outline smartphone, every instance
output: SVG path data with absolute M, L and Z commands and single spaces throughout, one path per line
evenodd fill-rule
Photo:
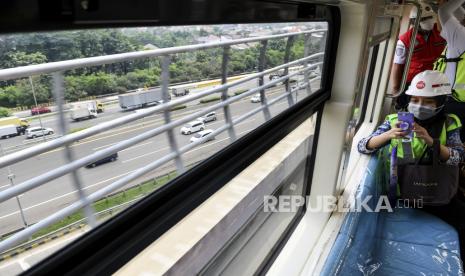
M 414 117 L 413 113 L 407 112 L 398 112 L 398 116 L 399 128 L 400 128 L 407 133 L 406 136 L 411 138 L 413 135 L 413 131 Z

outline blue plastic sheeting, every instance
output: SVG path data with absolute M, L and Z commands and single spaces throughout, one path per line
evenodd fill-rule
M 459 275 L 464 273 L 460 258 L 459 245 L 459 240 L 455 229 L 440 219 L 418 209 L 408 208 L 398 209 L 393 212 L 367 212 L 363 210 L 359 212 L 351 212 L 347 214 L 339 233 L 323 268 L 322 275 Z M 361 200 L 372 195 L 374 199 L 369 201 L 367 205 L 374 210 L 386 179 L 382 172 L 382 164 L 373 156 L 370 161 L 367 171 L 357 193 L 357 200 Z

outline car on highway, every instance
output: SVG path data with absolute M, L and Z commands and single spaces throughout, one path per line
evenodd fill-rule
M 87 165 L 86 164 L 86 168 L 93 168 L 97 166 L 102 164 L 116 161 L 118 158 L 118 153 L 114 153 L 110 155 L 94 162 Z
M 202 122 L 205 123 L 212 121 L 216 121 L 217 117 L 216 118 L 216 114 L 215 112 L 211 112 L 206 114 L 205 115 L 198 118 L 197 119 L 197 120 Z
M 201 121 L 195 120 L 184 125 L 180 130 L 181 134 L 189 135 L 192 133 L 204 130 L 205 128 L 205 126 L 203 122 Z
M 190 143 L 195 142 L 211 134 L 214 131 L 211 129 L 208 129 L 201 131 L 196 134 L 192 137 L 191 136 Z M 216 137 L 212 136 L 207 139 L 206 139 L 202 142 L 206 142 L 216 139 L 214 138 Z
M 251 102 L 253 103 L 257 103 L 261 102 L 260 94 L 259 93 L 255 94 L 255 95 L 251 97 Z
M 47 135 L 52 135 L 54 134 L 54 130 L 51 128 L 50 128 L 33 127 L 26 130 L 26 135 L 27 139 L 33 139 L 40 136 Z
M 31 109 L 31 115 L 36 115 L 45 113 L 49 113 L 52 111 L 47 107 L 35 107 Z
M 269 78 L 270 81 L 275 79 L 279 79 L 281 77 L 278 75 L 270 75 Z

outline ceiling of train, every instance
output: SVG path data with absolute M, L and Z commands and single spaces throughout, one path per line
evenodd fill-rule
M 14 1 L 2 1 L 2 7 L 0 11 L 0 33 L 5 33 L 44 30 L 79 29 L 86 28 L 133 26 L 182 25 L 241 23 L 294 22 L 303 21 L 310 21 L 323 17 L 326 10 L 317 3 L 331 4 L 340 2 L 331 0 L 319 0 L 313 1 L 297 0 L 134 0 L 130 1 L 124 0 L 16 0 Z

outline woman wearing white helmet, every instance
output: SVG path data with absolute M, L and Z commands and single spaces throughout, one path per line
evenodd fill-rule
M 416 75 L 406 93 L 411 98 L 407 108 L 409 112 L 414 113 L 415 121 L 413 129 L 414 135 L 410 142 L 413 154 L 413 158 L 421 156 L 424 150 L 433 145 L 433 137 L 440 137 L 441 147 L 440 156 L 441 160 L 453 165 L 457 165 L 463 158 L 465 152 L 461 145 L 460 134 L 461 123 L 457 116 L 445 113 L 443 108 L 447 98 L 451 93 L 451 86 L 449 80 L 444 74 L 437 71 L 427 70 Z M 371 135 L 361 140 L 358 145 L 358 150 L 362 153 L 371 153 L 384 146 L 391 143 L 391 147 L 404 144 L 399 138 L 404 138 L 407 133 L 401 129 L 396 114 L 387 115 L 385 122 Z M 442 129 L 441 133 L 434 133 L 436 124 L 442 124 L 446 126 Z M 400 159 L 404 158 L 402 149 L 397 151 Z
M 457 165 L 464 160 L 465 152 L 460 139 L 460 133 L 461 123 L 458 117 L 452 114 L 446 114 L 444 107 L 447 98 L 451 93 L 451 87 L 450 82 L 446 75 L 437 71 L 427 70 L 416 75 L 406 93 L 411 96 L 407 110 L 414 114 L 413 136 L 406 140 L 407 132 L 401 128 L 397 114 L 388 115 L 385 120 L 374 133 L 358 142 L 358 151 L 367 154 L 372 153 L 383 147 L 384 151 L 380 151 L 382 158 L 386 158 L 388 165 L 393 148 L 397 148 L 397 164 L 414 163 L 425 153 L 426 158 L 422 159 L 426 162 L 431 162 L 432 154 L 433 137 L 440 140 L 440 159 L 444 162 L 451 165 Z M 454 199 L 447 205 L 435 207 L 423 209 L 441 218 L 456 228 L 460 238 L 462 259 L 464 258 L 465 222 L 463 215 L 465 211 L 465 202 L 462 194 L 458 193 Z M 385 173 L 389 173 L 388 168 Z

